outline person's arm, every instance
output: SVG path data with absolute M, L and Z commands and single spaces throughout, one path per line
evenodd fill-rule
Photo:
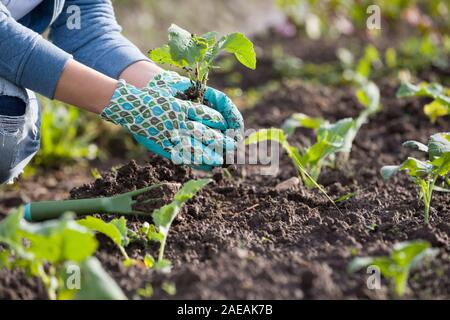
M 66 0 L 62 13 L 51 27 L 49 38 L 57 46 L 74 56 L 75 60 L 108 76 L 115 79 L 124 78 L 127 82 L 139 87 L 144 87 L 157 74 L 164 71 L 154 64 L 133 44 L 121 34 L 122 29 L 116 21 L 111 1 L 107 0 Z M 69 28 L 67 23 L 71 15 L 71 11 L 66 10 L 75 4 L 80 11 L 80 28 Z
M 72 59 L 68 61 L 68 62 L 57 84 L 55 92 L 55 99 L 92 112 L 97 114 L 101 114 L 102 110 L 108 105 L 117 86 L 117 80 L 109 77 Z
M 71 59 L 71 55 L 44 39 L 38 34 L 16 22 L 10 15 L 8 11 L 0 1 L 0 77 L 8 80 L 16 85 L 30 89 L 50 98 L 53 98 L 56 85 L 62 73 L 67 62 Z

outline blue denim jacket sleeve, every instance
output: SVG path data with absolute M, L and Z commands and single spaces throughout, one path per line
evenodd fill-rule
M 139 49 L 124 37 L 121 33 L 121 28 L 116 20 L 113 8 L 110 0 L 66 0 L 62 13 L 51 27 L 49 38 L 53 43 L 67 52 L 72 54 L 76 60 L 100 72 L 117 79 L 125 68 L 136 62 L 143 60 L 149 60 Z M 66 22 L 74 22 L 73 17 L 76 10 L 80 10 L 80 23 L 79 28 L 67 27 L 71 25 Z
M 121 35 L 121 29 L 116 21 L 110 0 L 66 0 L 62 13 L 52 25 L 49 37 L 53 43 L 49 42 L 33 31 L 23 26 L 12 18 L 4 5 L 0 1 L 0 76 L 20 86 L 30 89 L 50 98 L 53 98 L 57 83 L 67 62 L 73 56 L 78 61 L 116 79 L 124 69 L 135 62 L 149 59 L 143 54 L 129 41 Z M 69 8 L 74 5 L 80 9 L 80 28 L 70 29 L 66 23 L 73 13 Z
M 6 79 L 15 84 L 35 91 L 53 99 L 53 97 L 56 85 L 67 61 L 71 58 L 70 54 L 44 39 L 40 35 L 16 22 L 11 16 L 9 12 L 4 5 L 0 1 L 0 77 Z

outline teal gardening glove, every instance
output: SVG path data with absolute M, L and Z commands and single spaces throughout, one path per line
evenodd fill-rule
M 218 111 L 203 105 L 175 98 L 176 92 L 171 88 L 169 83 L 166 79 L 170 74 L 174 79 L 177 74 L 170 72 L 164 72 L 153 79 L 145 89 L 138 89 L 122 80 L 120 80 L 109 105 L 103 110 L 102 115 L 104 119 L 120 125 L 132 133 L 135 139 L 150 151 L 170 159 L 177 164 L 186 164 L 206 170 L 223 164 L 223 152 L 234 149 L 236 145 L 234 139 L 227 137 L 221 132 L 229 128 L 228 123 L 224 116 Z
M 236 140 L 242 140 L 244 127 L 244 121 L 241 114 L 229 97 L 222 92 L 210 87 L 207 87 L 204 96 L 205 100 L 216 110 L 222 115 L 225 120 L 227 125 L 227 129 L 231 129 L 235 131 Z M 192 82 L 188 78 L 180 76 L 178 73 L 166 71 L 157 76 L 157 78 L 166 83 L 171 90 L 173 97 L 178 93 L 182 93 L 192 86 Z M 150 82 L 148 86 L 150 89 L 154 82 Z

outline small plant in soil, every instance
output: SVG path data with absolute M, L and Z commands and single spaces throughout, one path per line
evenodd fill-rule
M 299 113 L 286 120 L 282 126 L 283 131 L 287 137 L 293 133 L 296 128 L 303 127 L 314 130 L 316 142 L 308 147 L 299 146 L 296 150 L 302 167 L 309 173 L 310 177 L 305 176 L 300 170 L 300 174 L 305 185 L 309 188 L 313 188 L 317 186 L 311 179 L 315 181 L 319 178 L 323 166 L 333 164 L 337 153 L 342 152 L 350 152 L 352 146 L 352 142 L 355 135 L 355 121 L 351 118 L 346 118 L 338 121 L 332 124 L 325 120 L 320 118 L 312 118 L 306 115 Z
M 149 254 L 145 258 L 145 264 L 149 267 L 154 267 L 157 269 L 163 269 L 170 268 L 171 262 L 165 259 L 164 258 L 164 251 L 169 231 L 172 223 L 185 203 L 189 200 L 193 198 L 195 194 L 212 181 L 211 179 L 202 179 L 198 180 L 190 180 L 183 185 L 179 191 L 175 194 L 173 202 L 153 211 L 152 215 L 154 223 L 154 225 L 143 225 L 140 232 L 146 235 L 149 241 L 157 241 L 160 245 L 157 260 L 155 261 Z
M 406 97 L 427 97 L 433 99 L 432 101 L 424 106 L 424 112 L 433 123 L 440 117 L 445 116 L 450 114 L 450 89 L 446 88 L 441 85 L 437 83 L 429 83 L 423 82 L 417 85 L 407 82 L 402 83 L 397 92 L 396 95 L 401 98 Z
M 251 69 L 256 69 L 256 54 L 254 50 L 253 44 L 244 34 L 236 32 L 228 34 L 218 39 L 218 34 L 215 32 L 209 32 L 202 35 L 195 35 L 185 30 L 174 24 L 172 24 L 168 30 L 168 44 L 150 51 L 149 56 L 153 61 L 184 69 L 187 73 L 192 83 L 192 87 L 185 92 L 185 99 L 203 103 L 204 101 L 203 97 L 205 92 L 210 70 L 217 67 L 214 63 L 218 56 L 223 52 L 228 52 L 234 54 L 237 60 L 245 66 Z
M 359 257 L 352 260 L 348 266 L 349 272 L 356 272 L 366 267 L 371 266 L 376 267 L 382 276 L 390 280 L 394 289 L 394 293 L 399 297 L 403 296 L 408 288 L 407 284 L 410 272 L 427 258 L 432 258 L 436 256 L 438 252 L 438 249 L 432 248 L 427 241 L 418 241 L 404 242 L 396 244 L 389 256 L 371 257 Z
M 424 220 L 425 224 L 429 224 L 429 214 L 433 191 L 450 192 L 450 190 L 440 187 L 436 185 L 439 179 L 448 182 L 447 174 L 450 170 L 450 133 L 439 133 L 431 136 L 427 146 L 417 141 L 407 141 L 402 145 L 417 151 L 425 152 L 428 156 L 428 160 L 423 161 L 410 157 L 400 165 L 394 165 L 384 166 L 381 170 L 381 174 L 385 180 L 390 178 L 396 173 L 400 171 L 406 171 L 414 183 L 418 186 L 420 191 L 419 196 L 423 203 L 424 207 Z
M 306 186 L 314 187 L 318 189 L 329 201 L 335 205 L 335 203 L 320 184 L 318 184 L 315 178 L 309 173 L 305 167 L 305 165 L 309 165 L 304 161 L 310 159 L 306 155 L 301 153 L 301 150 L 290 144 L 282 129 L 272 128 L 270 129 L 263 129 L 256 132 L 247 137 L 245 141 L 246 144 L 252 144 L 264 141 L 270 140 L 279 143 L 286 152 L 293 162 L 300 175 Z
M 97 248 L 98 244 L 92 232 L 74 221 L 71 215 L 66 214 L 58 220 L 53 220 L 42 223 L 29 223 L 23 220 L 24 211 L 20 208 L 11 213 L 0 224 L 0 244 L 7 246 L 0 253 L 0 268 L 19 269 L 29 276 L 39 278 L 45 287 L 49 299 L 125 299 L 124 295 L 113 279 L 105 272 L 100 263 L 93 255 Z M 71 278 L 70 270 L 77 272 L 79 269 L 78 280 Z
M 128 229 L 126 225 L 126 221 L 125 217 L 116 218 L 108 222 L 102 220 L 91 216 L 86 217 L 77 221 L 77 223 L 95 232 L 101 233 L 110 238 L 119 249 L 125 260 L 124 263 L 129 266 L 135 262 L 130 258 L 126 252 L 125 247 L 130 243 L 130 239 L 128 236 Z

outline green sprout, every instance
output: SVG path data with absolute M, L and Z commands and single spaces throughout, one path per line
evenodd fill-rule
M 93 255 L 97 248 L 98 244 L 93 233 L 86 228 L 76 223 L 70 214 L 66 214 L 58 220 L 52 220 L 41 223 L 28 223 L 23 218 L 23 209 L 19 208 L 8 215 L 5 219 L 0 222 L 0 243 L 7 247 L 0 252 L 0 267 L 9 269 L 16 268 L 23 271 L 29 276 L 36 277 L 41 280 L 45 288 L 49 299 L 122 299 L 126 298 L 114 280 L 105 272 L 100 263 Z M 67 270 L 76 269 L 80 271 L 79 283 L 71 278 L 71 274 Z M 74 284 L 73 288 L 67 284 Z
M 119 249 L 125 260 L 125 264 L 128 265 L 133 264 L 133 260 L 129 258 L 128 254 L 126 252 L 125 248 L 130 242 L 128 235 L 128 230 L 126 225 L 126 221 L 125 217 L 116 218 L 110 221 L 111 222 L 106 222 L 101 219 L 90 216 L 89 216 L 77 221 L 77 223 L 93 231 L 98 232 L 103 234 L 112 240 L 116 244 Z
M 287 138 L 282 129 L 272 128 L 270 129 L 263 129 L 253 133 L 246 138 L 245 142 L 247 145 L 269 140 L 274 141 L 280 144 L 294 164 L 306 186 L 311 187 L 316 187 L 334 206 L 335 203 L 320 184 L 318 184 L 315 178 L 306 170 L 305 165 L 305 159 L 310 160 L 314 160 L 309 158 L 309 155 L 301 154 L 299 149 L 292 145 L 288 142 Z M 324 150 L 328 150 L 328 146 L 324 146 Z M 330 145 L 331 148 L 335 148 Z M 315 155 L 312 152 L 311 155 Z M 316 162 L 316 158 L 313 162 Z
M 429 83 L 423 82 L 417 85 L 407 82 L 402 83 L 397 92 L 396 95 L 401 98 L 406 97 L 428 97 L 434 100 L 424 106 L 424 112 L 433 123 L 440 117 L 445 116 L 450 114 L 450 89 L 446 88 L 441 85 L 437 83 Z
M 402 297 L 405 293 L 408 287 L 407 284 L 410 272 L 415 268 L 426 258 L 431 258 L 436 256 L 438 252 L 438 249 L 431 248 L 430 244 L 427 241 L 418 241 L 404 242 L 394 245 L 393 249 L 389 256 L 371 257 L 358 257 L 353 259 L 348 266 L 348 271 L 353 273 L 369 266 L 374 266 L 378 268 L 382 276 L 390 280 L 394 288 L 394 292 L 398 297 Z
M 355 121 L 349 117 L 338 121 L 332 124 L 325 120 L 320 118 L 312 118 L 301 113 L 297 113 L 290 118 L 286 120 L 282 126 L 282 130 L 287 137 L 293 133 L 297 127 L 303 127 L 315 130 L 316 142 L 307 148 L 300 147 L 294 148 L 301 166 L 308 172 L 310 176 L 306 176 L 302 170 L 298 170 L 305 185 L 309 188 L 314 188 L 324 165 L 329 165 L 335 158 L 335 154 L 339 152 L 350 152 L 351 148 L 351 143 L 354 136 Z
M 172 24 L 168 30 L 168 44 L 150 51 L 148 56 L 156 62 L 166 64 L 186 70 L 192 83 L 192 87 L 188 96 L 193 100 L 199 102 L 203 102 L 203 97 L 208 79 L 210 70 L 217 67 L 214 63 L 219 54 L 225 51 L 234 54 L 237 60 L 245 66 L 251 69 L 256 69 L 256 54 L 254 50 L 253 44 L 246 36 L 241 33 L 231 33 L 217 39 L 218 35 L 216 32 L 209 32 L 202 35 L 195 35 L 185 30 L 174 24 Z
M 187 181 L 175 195 L 173 202 L 153 211 L 152 215 L 154 223 L 154 225 L 145 224 L 140 229 L 140 233 L 145 234 L 148 240 L 157 242 L 160 244 L 157 261 L 155 262 L 151 256 L 147 255 L 145 258 L 144 262 L 147 267 L 154 267 L 158 269 L 163 269 L 170 268 L 171 262 L 165 259 L 164 258 L 164 253 L 169 231 L 172 223 L 185 203 L 189 200 L 193 198 L 195 194 L 212 181 L 211 179 L 206 179 L 194 180 L 195 179 Z
M 394 165 L 384 166 L 380 172 L 384 179 L 389 179 L 396 173 L 400 171 L 406 171 L 414 183 L 418 186 L 420 191 L 419 195 L 424 205 L 424 220 L 425 224 L 429 224 L 429 213 L 433 190 L 447 192 L 450 190 L 435 186 L 439 178 L 443 178 L 445 180 L 450 169 L 450 133 L 438 133 L 431 136 L 427 146 L 417 141 L 406 141 L 403 146 L 419 151 L 424 152 L 428 154 L 428 160 L 424 161 L 410 157 L 400 165 Z

